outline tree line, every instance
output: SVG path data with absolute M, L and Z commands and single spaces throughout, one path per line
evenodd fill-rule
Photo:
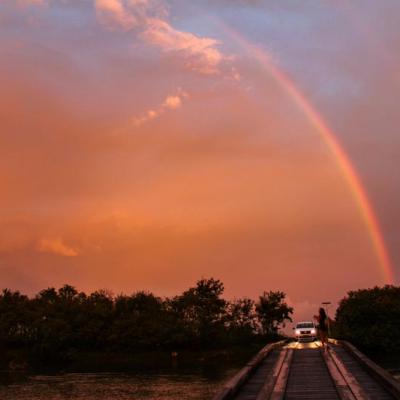
M 285 293 L 278 291 L 266 291 L 255 301 L 249 298 L 242 298 L 228 301 L 223 298 L 224 286 L 220 280 L 211 278 L 201 280 L 181 294 L 173 297 L 159 297 L 149 292 L 139 291 L 129 295 L 122 294 L 115 296 L 105 289 L 86 294 L 69 285 L 65 285 L 57 290 L 53 288 L 44 289 L 31 298 L 17 291 L 4 289 L 0 296 L 0 346 L 7 349 L 14 348 L 29 348 L 33 355 L 42 359 L 62 356 L 73 350 L 116 351 L 199 349 L 217 348 L 262 339 L 274 339 L 281 325 L 290 320 L 293 309 L 285 303 Z

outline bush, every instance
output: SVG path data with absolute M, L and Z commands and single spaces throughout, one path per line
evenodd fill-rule
M 370 289 L 365 289 L 349 292 L 347 297 L 342 299 L 337 310 L 336 315 L 335 333 L 337 337 L 347 340 L 363 349 L 373 351 L 383 351 L 387 352 L 400 349 L 400 287 L 388 285 L 381 288 L 377 287 Z

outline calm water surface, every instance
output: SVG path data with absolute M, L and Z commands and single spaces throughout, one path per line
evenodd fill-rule
M 159 374 L 149 375 L 105 373 L 91 374 L 87 373 L 79 374 L 69 373 L 71 374 L 47 375 L 37 375 L 28 377 L 22 381 L 3 383 L 0 387 L 0 399 L 37 400 L 37 399 L 56 400 L 72 399 L 77 400 L 144 399 L 161 399 L 165 400 L 180 399 L 210 399 L 226 376 L 220 376 L 220 379 L 211 379 L 197 374 L 177 375 Z M 226 371 L 227 375 L 235 371 Z
M 203 364 L 197 368 L 165 368 L 161 371 L 118 373 L 65 373 L 43 374 L 30 374 L 0 372 L 0 400 L 37 400 L 41 399 L 50 400 L 64 400 L 68 399 L 81 400 L 125 400 L 129 399 L 142 400 L 154 399 L 159 400 L 192 400 L 203 400 L 210 399 L 227 378 L 233 375 L 246 361 L 242 363 L 220 362 Z

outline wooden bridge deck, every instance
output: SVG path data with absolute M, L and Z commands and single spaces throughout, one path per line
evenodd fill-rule
M 265 348 L 223 387 L 220 393 L 215 396 L 213 400 L 226 400 L 230 399 L 241 400 L 305 400 L 309 399 L 344 400 L 370 399 L 375 400 L 400 399 L 400 384 L 388 373 L 374 363 L 348 343 L 332 341 L 328 351 L 324 351 L 318 342 L 308 343 L 293 343 L 285 344 L 281 343 L 270 345 Z

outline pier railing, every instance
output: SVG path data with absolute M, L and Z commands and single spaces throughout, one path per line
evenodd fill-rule
M 374 362 L 349 342 L 344 340 L 330 339 L 329 338 L 329 342 L 336 345 L 341 345 L 357 360 L 359 364 L 379 381 L 395 398 L 400 400 L 400 382 L 398 381 L 387 371 Z
M 271 351 L 281 346 L 288 341 L 283 340 L 277 342 L 268 344 L 259 351 L 247 364 L 230 379 L 229 379 L 213 399 L 214 400 L 227 400 L 231 399 L 235 396 L 238 391 L 246 382 L 258 367 L 263 360 L 268 356 Z

